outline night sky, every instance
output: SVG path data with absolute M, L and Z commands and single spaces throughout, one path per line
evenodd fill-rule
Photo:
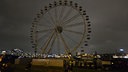
M 124 52 L 128 52 L 128 29 L 128 0 L 74 0 L 72 1 L 76 2 L 84 8 L 82 9 L 86 9 L 88 16 L 89 14 L 91 25 L 92 31 L 91 35 L 91 39 L 89 42 L 89 46 L 87 47 L 83 47 L 85 48 L 85 52 L 92 53 L 96 51 L 99 53 L 113 53 L 119 51 L 120 48 L 122 48 L 126 51 Z M 30 41 L 30 30 L 32 21 L 35 16 L 39 10 L 49 3 L 51 3 L 55 0 L 0 0 L 0 50 L 10 50 L 16 48 L 18 48 L 23 50 L 26 52 L 32 52 L 35 50 L 33 49 L 32 49 Z

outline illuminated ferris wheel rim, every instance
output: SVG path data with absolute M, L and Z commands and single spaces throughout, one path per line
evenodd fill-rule
M 77 6 L 79 5 L 76 3 L 72 4 L 74 3 L 71 1 L 69 1 L 69 2 L 65 0 L 64 2 L 60 1 L 59 2 L 55 1 L 54 2 L 53 4 L 49 4 L 49 6 L 45 6 L 43 10 L 42 8 L 39 14 L 37 14 L 37 15 L 36 19 L 35 17 L 33 22 L 32 24 L 31 33 L 32 37 L 31 35 L 33 46 L 35 49 L 37 48 L 39 44 L 38 41 L 38 34 L 36 34 L 40 31 L 37 30 L 38 23 L 41 19 L 42 18 L 45 16 L 47 17 L 48 13 L 51 13 L 49 12 L 54 9 L 55 11 L 58 7 L 65 8 L 63 7 L 67 8 L 71 8 L 77 12 L 78 13 L 80 14 L 74 16 L 70 19 L 68 20 L 74 20 L 72 19 L 78 16 L 82 16 L 81 17 L 83 21 L 83 32 L 81 36 L 82 36 L 78 44 L 73 47 L 72 51 L 70 46 L 70 48 L 69 48 L 62 34 L 64 31 L 64 27 L 60 24 L 55 24 L 53 25 L 53 29 L 49 31 L 52 31 L 52 33 L 48 40 L 47 41 L 46 46 L 45 44 L 44 48 L 42 48 L 43 53 L 46 53 L 52 48 L 48 49 L 48 51 L 46 52 L 45 52 L 48 46 L 49 43 L 50 45 L 50 41 L 52 41 L 53 36 L 55 33 L 56 37 L 60 37 L 62 41 L 65 46 L 65 51 L 68 53 L 70 53 L 76 50 L 77 50 L 77 49 L 85 39 L 86 36 L 86 39 L 90 39 L 89 34 L 91 32 L 90 30 L 90 26 L 89 28 L 90 24 L 89 24 L 90 22 L 88 20 L 88 16 L 86 15 L 86 11 L 83 11 L 81 6 Z M 77 26 L 79 24 L 81 23 L 79 23 L 77 24 L 73 24 Z M 80 35 L 80 32 L 74 32 L 75 33 L 79 33 Z M 73 31 L 70 30 L 70 32 L 73 32 Z M 50 18 L 54 21 L 52 18 L 52 17 Z M 70 25 L 68 26 L 72 26 L 74 25 Z M 61 12 L 63 10 L 62 8 Z M 52 16 L 50 14 L 48 15 Z M 63 22 L 62 24 L 64 25 Z M 87 42 L 86 40 L 85 42 Z

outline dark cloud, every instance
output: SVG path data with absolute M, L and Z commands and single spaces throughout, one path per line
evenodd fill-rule
M 111 52 L 111 53 L 116 51 L 120 49 L 118 48 L 124 48 L 127 53 L 128 51 L 128 31 L 127 33 L 128 29 L 128 7 L 128 1 L 126 0 L 74 0 L 72 1 L 77 2 L 82 6 L 86 9 L 88 15 L 89 15 L 92 26 L 91 40 L 89 42 L 89 46 L 87 47 L 85 47 L 86 52 L 92 52 L 96 51 L 100 52 L 104 52 L 108 53 Z M 25 51 L 29 51 L 33 50 L 31 48 L 30 39 L 29 37 L 31 24 L 34 17 L 39 11 L 42 8 L 49 3 L 55 1 L 53 0 L 1 0 L 0 3 L 0 49 L 5 49 L 21 48 L 25 50 Z
M 88 2 L 86 7 L 87 7 L 88 12 L 91 18 L 92 26 L 93 33 L 92 34 L 92 38 L 90 42 L 90 44 L 94 45 L 94 47 L 92 48 L 90 48 L 99 52 L 106 52 L 106 53 L 118 51 L 120 47 L 121 48 L 124 48 L 127 53 L 128 48 L 127 41 L 128 37 L 127 39 L 128 33 L 127 34 L 128 19 L 127 21 L 128 15 L 127 3 L 128 1 L 126 0 L 121 0 L 123 1 L 117 0 L 103 0 L 105 1 L 101 0 L 96 1 L 92 0 L 88 1 L 90 0 L 86 1 Z

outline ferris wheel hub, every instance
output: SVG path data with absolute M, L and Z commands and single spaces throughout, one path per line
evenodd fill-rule
M 55 29 L 56 32 L 58 33 L 62 33 L 63 29 L 61 26 L 57 26 Z

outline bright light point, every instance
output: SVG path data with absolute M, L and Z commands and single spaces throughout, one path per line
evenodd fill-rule
M 6 54 L 6 51 L 2 51 L 2 54 Z
M 124 49 L 120 49 L 121 52 L 125 50 Z

